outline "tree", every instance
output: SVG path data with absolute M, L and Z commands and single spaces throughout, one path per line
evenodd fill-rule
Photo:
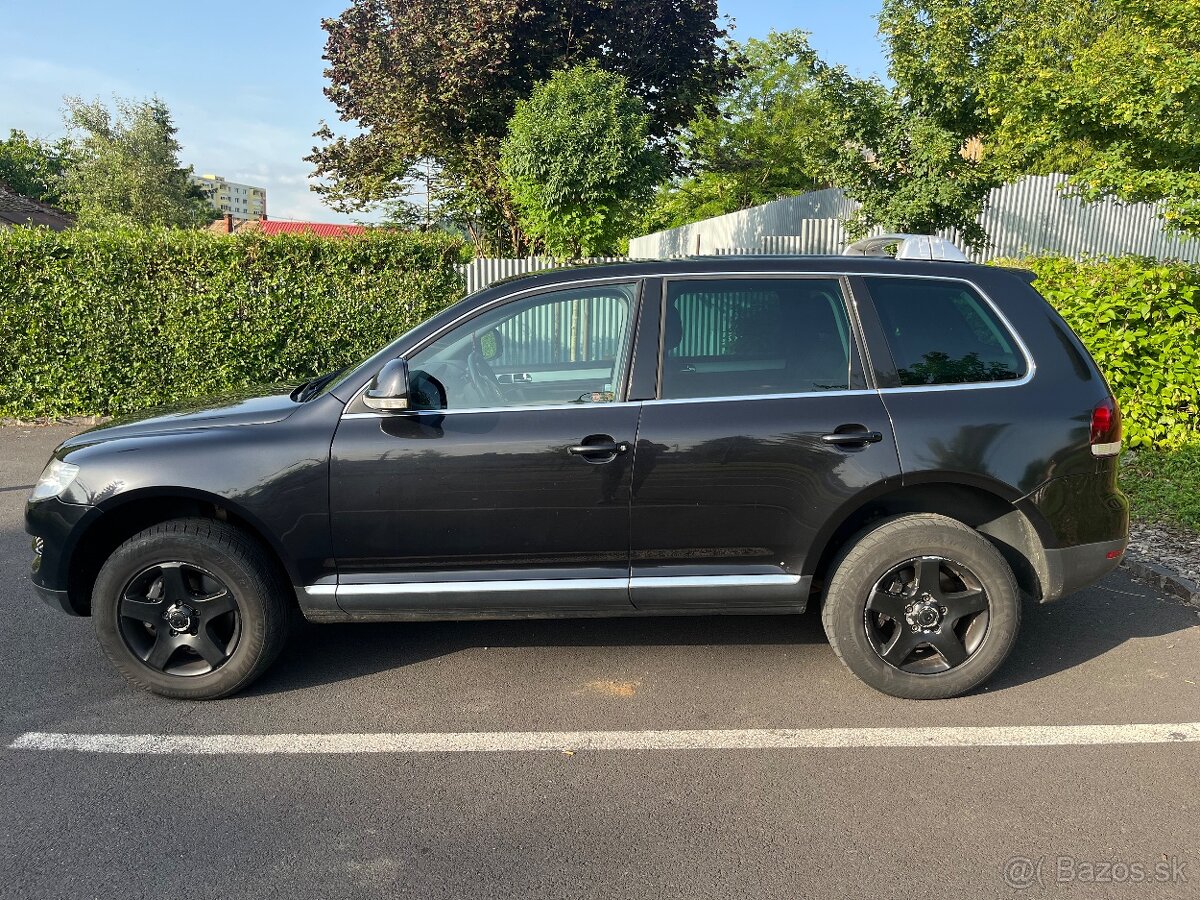
M 902 94 L 874 80 L 862 80 L 849 75 L 843 67 L 828 67 L 818 63 L 815 72 L 828 106 L 833 112 L 826 122 L 833 152 L 826 170 L 829 180 L 862 206 L 846 224 L 850 235 L 860 237 L 877 227 L 901 233 L 929 233 L 946 228 L 956 228 L 964 242 L 972 246 L 982 246 L 987 236 L 977 221 L 990 191 L 998 184 L 997 175 L 973 155 L 964 152 L 963 138 L 924 113 Z
M 42 202 L 57 205 L 61 203 L 61 180 L 65 166 L 70 157 L 70 145 L 66 140 L 61 140 L 52 144 L 36 138 L 29 138 L 23 131 L 12 129 L 7 140 L 0 140 L 0 180 L 15 192 Z
M 407 195 L 406 181 L 420 164 L 431 163 L 436 172 L 432 191 L 441 213 L 463 225 L 479 251 L 521 253 L 526 244 L 499 168 L 500 146 L 518 102 L 555 71 L 595 59 L 600 68 L 626 77 L 630 91 L 646 103 L 651 138 L 663 142 L 706 105 L 731 77 L 732 69 L 720 42 L 725 32 L 718 26 L 715 0 L 422 0 L 351 0 L 351 6 L 336 19 L 325 20 L 328 95 L 344 121 L 354 123 L 361 133 L 339 137 L 325 124 L 316 134 L 324 143 L 308 157 L 326 183 L 317 189 L 337 208 L 347 211 Z
M 980 137 L 987 165 L 1008 176 L 1065 169 L 1078 192 L 1090 200 L 1110 195 L 1126 201 L 1164 202 L 1167 226 L 1186 233 L 1200 234 L 1200 5 L 1191 0 L 886 0 L 879 23 L 889 48 L 891 76 L 921 112 L 959 135 Z
M 519 101 L 500 152 L 504 186 L 512 196 L 521 228 L 553 255 L 570 258 L 614 254 L 652 195 L 665 167 L 662 153 L 650 144 L 650 117 L 645 103 L 630 93 L 626 79 L 590 64 L 557 72 L 533 90 L 530 99 Z
M 179 160 L 180 147 L 168 107 L 158 98 L 141 101 L 117 99 L 115 116 L 102 102 L 84 103 L 80 98 L 66 98 L 65 120 L 72 136 L 72 157 L 62 178 L 64 205 L 76 214 L 81 227 L 121 224 L 195 227 L 208 224 L 217 216 L 199 189 L 190 183 L 191 167 L 182 167 Z
M 771 33 L 766 40 L 753 39 L 732 47 L 731 56 L 742 74 L 718 102 L 715 112 L 704 112 L 690 122 L 680 138 L 681 156 L 690 174 L 662 185 L 646 224 L 651 230 L 674 227 L 822 187 L 824 170 L 833 150 L 825 124 L 830 110 L 812 78 L 816 58 L 803 31 Z
M 963 155 L 963 138 L 918 107 L 906 95 L 875 80 L 852 77 L 844 67 L 826 65 L 809 46 L 803 31 L 770 34 L 766 41 L 751 40 L 733 52 L 742 75 L 729 92 L 720 98 L 716 114 L 696 116 L 680 141 L 691 174 L 660 187 L 654 208 L 643 227 L 649 230 L 676 226 L 830 185 L 839 187 L 861 207 L 846 225 L 856 238 L 879 226 L 891 231 L 928 233 L 943 228 L 957 228 L 966 242 L 977 245 L 986 238 L 976 221 L 996 178 L 978 159 Z

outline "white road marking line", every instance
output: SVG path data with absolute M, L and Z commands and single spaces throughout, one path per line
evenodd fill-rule
M 15 739 L 6 749 L 137 754 L 324 754 L 471 752 L 544 752 L 570 750 L 706 750 L 955 747 L 1033 747 L 1181 743 L 1200 742 L 1200 722 L 1185 723 L 1031 726 L 772 729 L 716 730 L 517 732 L 285 734 L 86 734 L 29 732 Z

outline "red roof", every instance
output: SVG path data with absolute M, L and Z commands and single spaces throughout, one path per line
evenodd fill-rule
M 366 226 L 267 220 L 254 223 L 254 230 L 259 230 L 267 236 L 282 234 L 311 234 L 322 237 L 338 238 L 365 234 L 367 230 Z
M 55 231 L 61 231 L 71 226 L 74 222 L 74 217 L 54 207 L 16 193 L 0 181 L 0 228 L 11 225 L 46 226 Z

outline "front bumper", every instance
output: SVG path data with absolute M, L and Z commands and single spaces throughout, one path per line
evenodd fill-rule
M 95 507 L 66 503 L 58 498 L 26 503 L 25 518 L 25 531 L 35 538 L 35 544 L 40 539 L 41 553 L 36 552 L 31 566 L 30 579 L 35 591 L 41 599 L 53 607 L 72 615 L 85 616 L 89 614 L 87 606 L 88 598 L 73 597 L 69 589 L 69 575 L 70 561 L 76 539 L 82 529 L 78 527 L 86 518 L 95 513 Z
M 75 616 L 82 615 L 71 604 L 67 590 L 57 590 L 45 587 L 33 582 L 34 593 L 47 605 L 56 610 Z

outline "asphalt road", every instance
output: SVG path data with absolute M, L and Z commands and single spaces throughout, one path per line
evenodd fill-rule
M 289 754 L 119 754 L 0 749 L 0 897 L 628 897 L 1192 897 L 1200 895 L 1200 742 L 1133 745 L 970 747 Z M 70 619 L 37 603 L 27 585 L 29 543 L 20 526 L 23 498 L 64 429 L 0 429 L 0 748 L 28 731 L 176 735 L 401 732 L 501 732 L 1174 723 L 1200 722 L 1200 621 L 1197 611 L 1154 593 L 1119 572 L 1089 591 L 1044 608 L 1028 607 L 1018 650 L 986 689 L 954 701 L 907 703 L 874 693 L 840 668 L 813 616 L 311 627 L 248 694 L 209 704 L 175 703 L 130 690 L 101 659 L 89 620 Z

